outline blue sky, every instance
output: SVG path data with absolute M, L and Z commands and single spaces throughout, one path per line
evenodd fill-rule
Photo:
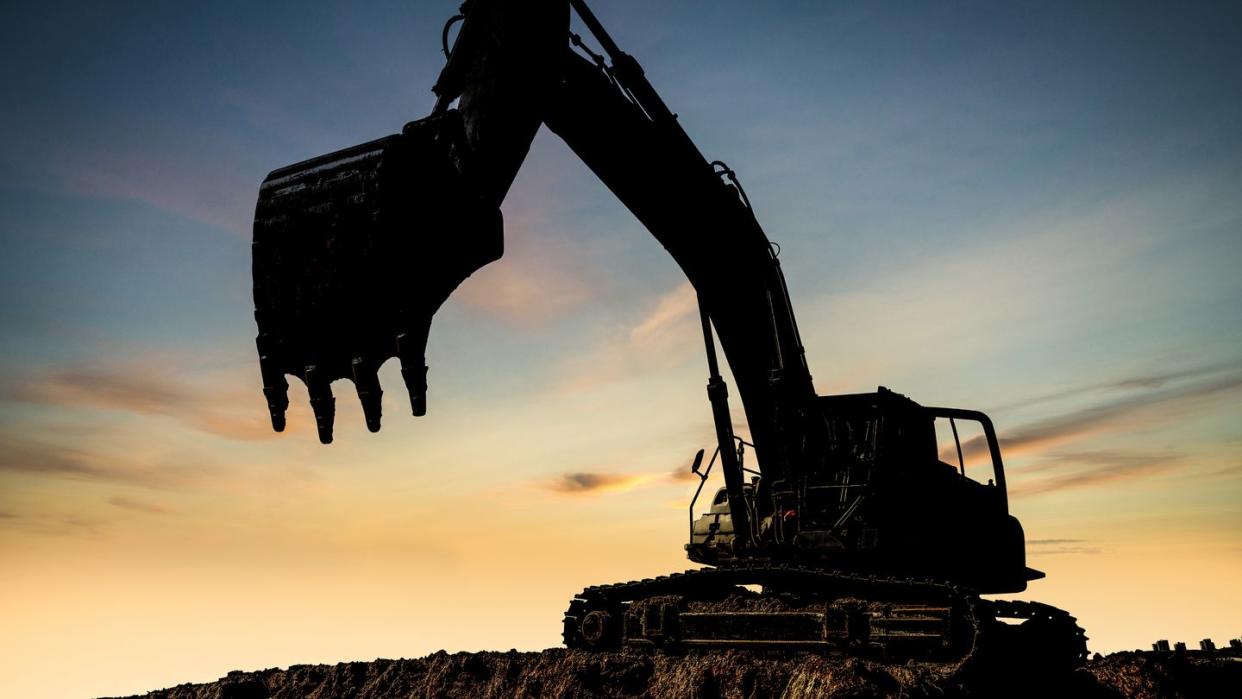
M 1156 6 L 956 4 L 952 6 L 783 3 L 778 8 L 745 3 L 651 3 L 598 9 L 648 69 L 706 153 L 726 159 L 741 172 L 773 237 L 795 247 L 803 240 L 832 241 L 832 258 L 800 255 L 788 264 L 794 288 L 849 288 L 874 265 L 903 263 L 968 245 L 974 231 L 1055 210 L 1090 207 L 1118 196 L 1173 186 L 1196 190 L 1189 207 L 1228 208 L 1237 193 L 1242 88 L 1236 78 L 1238 16 L 1227 4 L 1174 13 Z M 244 244 L 255 182 L 276 165 L 385 133 L 426 110 L 438 61 L 434 30 L 444 12 L 433 3 L 380 3 L 362 12 L 347 4 L 251 6 L 227 3 L 175 9 L 157 2 L 119 10 L 52 3 L 22 6 L 7 27 L 4 87 L 21 105 L 2 116 L 7 138 L 0 161 L 8 264 L 36 276 L 54 270 L 89 288 L 89 303 L 63 279 L 4 275 L 30 305 L 23 313 L 91 324 L 108 301 L 129 309 L 155 294 L 167 303 L 148 307 L 161 329 L 189 310 L 207 312 L 205 334 L 222 332 L 230 315 L 209 309 L 212 285 L 244 286 Z M 671 278 L 675 268 L 649 264 L 659 254 L 637 234 L 616 241 L 617 208 L 558 145 L 548 144 L 550 176 L 561 201 L 556 223 L 590 254 L 595 246 Z M 187 295 L 167 293 L 168 276 L 134 274 L 122 260 L 80 271 L 74 266 L 95 260 L 100 248 L 139 254 L 128 263 L 181 278 L 194 259 L 207 280 Z M 1186 231 L 1236 255 L 1227 225 Z M 208 228 L 235 230 L 244 240 L 213 239 Z M 653 279 L 642 273 L 619 283 L 641 288 Z M 140 329 L 136 318 L 120 318 L 113 328 Z M 170 214 L 191 220 L 179 228 L 157 217 Z
M 270 169 L 395 131 L 431 108 L 442 22 L 457 9 L 453 2 L 221 3 L 16 3 L 0 31 L 0 81 L 9 105 L 0 115 L 0 364 L 0 561 L 15 574 L 14 633 L 0 650 L 31 665 L 77 657 L 84 672 L 42 692 L 133 691 L 265 665 L 415 654 L 437 649 L 555 645 L 560 606 L 581 585 L 679 569 L 686 485 L 667 476 L 711 436 L 693 308 L 677 266 L 556 138 L 542 131 L 505 205 L 507 257 L 471 278 L 437 316 L 431 342 L 431 415 L 409 421 L 394 367 L 384 367 L 386 430 L 370 437 L 344 394 L 336 445 L 314 445 L 305 409 L 292 413 L 290 435 L 269 436 L 253 353 L 248 234 L 258 184 Z M 1242 523 L 1242 274 L 1242 12 L 1235 3 L 598 2 L 592 6 L 622 46 L 635 55 L 704 153 L 736 168 L 770 237 L 778 242 L 820 393 L 863 391 L 882 383 L 925 403 L 986 409 L 997 422 L 1034 565 L 1050 572 L 1030 596 L 1073 610 L 1101 650 L 1143 646 L 1155 637 L 1237 633 Z M 524 572 L 525 604 L 494 595 L 460 619 L 436 608 L 477 605 L 473 580 L 501 561 Z M 512 530 L 445 529 L 455 512 L 494 509 Z M 82 630 L 85 618 L 103 635 L 138 621 L 146 636 L 117 648 Z M 347 615 L 359 594 L 397 622 L 368 626 Z M 566 475 L 595 473 L 600 487 L 565 493 Z M 395 601 L 412 590 L 446 593 L 448 602 Z M 1140 625 L 1127 616 L 1137 604 L 1157 610 Z M 195 639 L 175 634 L 188 618 L 204 629 Z M 608 557 L 593 550 L 599 536 L 617 543 Z M 142 660 L 158 648 L 165 662 L 155 670 Z M 241 629 L 247 642 L 230 646 L 229 628 Z

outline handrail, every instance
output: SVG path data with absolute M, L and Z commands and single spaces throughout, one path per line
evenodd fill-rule
M 700 477 L 700 482 L 689 505 L 689 542 L 693 544 L 694 528 L 694 507 L 709 476 L 711 469 L 715 462 L 720 452 L 719 446 L 717 447 L 706 468 L 701 472 L 693 472 Z

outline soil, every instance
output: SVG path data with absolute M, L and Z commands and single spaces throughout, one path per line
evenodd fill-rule
M 588 697 L 749 698 L 774 697 L 797 698 L 1052 697 L 1161 699 L 1236 696 L 1242 685 L 1242 659 L 1219 655 L 1125 652 L 1091 660 L 1085 668 L 1060 673 L 1011 661 L 991 664 L 889 663 L 878 660 L 805 654 L 768 655 L 742 651 L 701 652 L 682 655 L 636 652 L 600 653 L 551 649 L 540 652 L 435 653 L 424 658 L 295 666 L 251 672 L 233 672 L 213 683 L 181 685 L 148 693 L 146 699 L 364 699 L 396 697 L 487 699 L 506 697 L 584 698 Z

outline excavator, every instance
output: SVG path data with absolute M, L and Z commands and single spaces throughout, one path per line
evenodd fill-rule
M 716 438 L 712 457 L 699 450 L 690 469 L 701 479 L 690 508 L 688 558 L 704 567 L 656 578 L 589 587 L 572 598 L 563 620 L 563 642 L 571 649 L 610 651 L 633 647 L 680 652 L 704 647 L 803 651 L 960 661 L 980 653 L 1036 652 L 1071 668 L 1086 660 L 1086 636 L 1069 613 L 1044 604 L 982 597 L 1021 591 L 1044 574 L 1026 566 L 1023 528 L 1009 512 L 1001 452 L 993 423 L 980 411 L 925 406 L 883 387 L 872 393 L 818 396 L 813 384 L 776 247 L 762 229 L 735 171 L 703 156 L 632 56 L 622 51 L 583 0 L 467 0 L 440 35 L 446 62 L 432 90 L 437 98 L 430 114 L 386 137 L 274 170 L 261 184 L 253 231 L 253 279 L 259 365 L 273 429 L 285 429 L 289 375 L 305 383 L 320 442 L 332 442 L 335 411 L 332 381 L 353 381 L 369 431 L 380 429 L 382 393 L 376 370 L 396 356 L 415 417 L 427 412 L 426 347 L 433 315 L 460 283 L 503 254 L 502 203 L 541 125 L 558 135 L 672 256 L 696 291 L 708 371 L 707 391 Z M 733 374 L 751 439 L 735 434 L 716 342 Z M 694 507 L 714 467 L 724 482 L 698 517 Z M 986 484 L 966 474 L 965 454 L 986 465 Z M 573 15 L 591 41 L 574 32 Z

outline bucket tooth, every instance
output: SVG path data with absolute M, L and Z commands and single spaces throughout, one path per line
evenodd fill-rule
M 263 381 L 263 391 L 268 407 L 272 428 L 277 432 L 283 432 L 286 426 L 286 411 L 289 405 L 288 392 L 288 384 L 282 372 L 268 356 L 260 356 L 260 368 Z
M 407 361 L 405 357 L 401 357 L 401 371 L 403 379 L 409 393 L 413 416 L 425 416 L 427 408 L 426 402 L 427 392 L 427 372 L 429 367 L 419 361 Z
M 379 382 L 375 363 L 361 357 L 357 357 L 352 360 L 351 364 L 353 379 L 363 411 L 367 429 L 373 433 L 378 432 L 381 426 L 382 406 L 382 398 L 383 392 Z
M 310 403 L 315 417 L 319 441 L 323 444 L 331 444 L 333 437 L 333 426 L 335 414 L 335 399 L 332 394 L 329 379 L 320 375 L 314 364 L 306 367 L 305 378 L 310 398 Z
M 415 416 L 425 416 L 427 408 L 427 372 L 429 368 L 425 363 L 425 350 L 430 322 L 429 318 L 425 325 L 420 325 L 421 332 L 415 331 L 401 333 L 397 337 L 398 356 L 401 364 L 402 377 L 410 397 L 412 413 Z
M 289 402 L 287 393 L 288 383 L 282 379 L 281 385 L 277 386 L 264 385 L 263 392 L 267 400 L 271 424 L 275 432 L 283 432 L 286 426 L 286 412 Z

